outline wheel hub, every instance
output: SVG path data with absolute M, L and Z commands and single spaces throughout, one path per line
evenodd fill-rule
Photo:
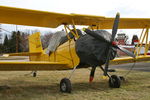
M 67 91 L 66 90 L 67 87 L 65 83 L 62 83 L 61 88 L 63 91 Z

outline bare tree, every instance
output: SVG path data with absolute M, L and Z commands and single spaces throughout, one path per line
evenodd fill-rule
M 43 49 L 47 48 L 49 44 L 49 41 L 53 34 L 51 33 L 53 32 L 48 32 L 50 33 L 47 33 L 41 36 L 41 38 Z
M 23 33 L 25 32 L 22 33 L 20 38 L 21 38 L 20 46 L 22 47 L 22 51 L 24 52 L 28 52 L 29 50 L 29 45 L 28 41 L 29 43 L 28 39 L 29 33 Z

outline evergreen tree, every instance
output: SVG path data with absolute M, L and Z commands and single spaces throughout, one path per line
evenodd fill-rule
M 11 53 L 15 53 L 16 51 L 16 33 L 17 32 L 13 31 L 11 36 L 9 46 L 10 44 L 10 51 Z
M 0 50 L 1 48 L 0 52 L 7 53 L 12 53 L 19 52 L 28 51 L 28 43 L 26 39 L 23 39 L 29 35 L 30 34 L 24 34 L 19 31 L 15 32 L 16 31 L 13 31 L 9 39 L 7 35 L 5 35 L 4 42 L 2 46 L 0 44 Z
M 2 54 L 4 50 L 4 47 L 1 43 L 0 45 L 0 54 Z
M 9 42 L 8 37 L 9 36 L 5 35 L 4 42 L 3 46 L 4 44 L 4 46 L 8 46 Z
M 10 51 L 9 44 L 9 40 L 7 35 L 5 35 L 4 42 L 2 48 L 2 52 L 7 53 L 11 52 Z
M 21 32 L 19 31 L 17 31 L 16 36 L 16 49 L 19 49 L 17 50 L 15 51 L 17 52 L 22 52 L 23 50 L 23 48 L 21 46 Z

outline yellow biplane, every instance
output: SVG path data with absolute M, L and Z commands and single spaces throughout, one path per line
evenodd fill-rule
M 92 66 L 92 69 L 90 75 L 90 81 L 92 81 L 94 77 L 95 70 L 97 66 L 100 66 L 105 76 L 109 78 L 109 86 L 115 88 L 119 88 L 121 84 L 120 83 L 120 77 L 114 75 L 110 76 L 107 72 L 112 71 L 108 69 L 109 63 L 113 64 L 117 64 L 130 63 L 144 61 L 150 61 L 150 56 L 146 55 L 148 51 L 149 46 L 148 39 L 148 33 L 150 25 L 150 18 L 120 18 L 118 13 L 115 18 L 112 18 L 100 16 L 83 15 L 77 14 L 65 14 L 48 12 L 32 10 L 16 8 L 0 6 L 0 23 L 22 25 L 34 26 L 43 27 L 55 28 L 61 25 L 64 25 L 64 31 L 55 32 L 57 33 L 51 40 L 49 45 L 47 49 L 43 50 L 40 38 L 40 33 L 38 32 L 29 36 L 29 53 L 18 53 L 10 54 L 10 56 L 14 56 L 18 55 L 23 56 L 29 56 L 30 62 L 0 62 L 0 71 L 28 71 L 51 70 L 56 70 L 73 69 L 73 70 L 69 78 L 63 78 L 60 83 L 60 90 L 63 92 L 71 92 L 71 84 L 70 79 L 72 75 L 76 68 L 83 68 Z M 115 37 L 118 28 L 121 29 L 143 29 L 139 42 L 134 53 L 130 52 L 123 48 L 118 46 L 115 41 Z M 121 58 L 114 59 L 116 54 L 117 49 L 121 50 L 131 57 Z M 146 43 L 145 47 L 145 51 L 144 55 L 139 56 L 140 49 L 144 41 Z M 83 31 L 76 29 L 75 25 L 82 25 L 89 27 Z M 112 35 L 105 31 L 99 29 L 112 29 Z M 105 67 L 102 67 L 103 64 L 105 64 Z M 87 33 L 84 35 L 81 33 Z M 72 25 L 72 28 L 69 26 Z

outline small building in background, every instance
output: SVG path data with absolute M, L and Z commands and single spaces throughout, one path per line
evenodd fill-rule
M 117 38 L 116 38 L 118 42 L 118 45 L 122 45 L 120 46 L 132 52 L 134 51 L 134 47 L 136 46 L 127 44 L 128 36 L 124 33 L 118 33 L 117 36 Z M 119 56 L 127 56 L 125 53 L 119 50 L 117 50 L 118 57 Z
M 118 35 L 117 33 L 117 38 L 116 38 L 118 42 L 118 45 L 126 45 L 127 39 L 128 41 L 128 36 L 124 33 L 119 33 Z

